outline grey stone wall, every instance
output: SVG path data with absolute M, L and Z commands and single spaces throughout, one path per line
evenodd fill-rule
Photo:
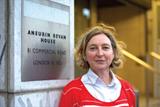
M 42 78 L 27 80 L 27 78 L 24 82 L 22 74 L 23 72 L 22 62 L 25 61 L 22 57 L 23 54 L 25 50 L 21 49 L 23 48 L 23 42 L 22 40 L 24 32 L 23 33 L 22 27 L 27 27 L 24 25 L 23 14 L 24 10 L 23 6 L 25 1 L 30 2 L 34 2 L 35 5 L 37 1 L 41 3 L 37 5 L 43 6 L 43 2 L 47 4 L 47 0 L 0 0 L 0 56 L 0 107 L 58 107 L 59 98 L 63 87 L 65 85 L 72 79 L 74 78 L 74 56 L 73 58 L 74 52 L 74 11 L 73 4 L 74 6 L 73 0 L 52 0 L 49 2 L 53 2 L 53 7 L 54 5 L 55 7 L 54 3 L 58 5 L 63 5 L 56 10 L 60 9 L 63 11 L 59 11 L 59 13 L 55 17 L 59 16 L 60 17 L 65 20 L 66 20 L 66 17 L 61 17 L 61 12 L 65 14 L 62 15 L 66 15 L 66 13 L 64 12 L 66 8 L 68 8 L 68 22 L 70 23 L 58 22 L 63 26 L 63 23 L 68 25 L 64 25 L 68 28 L 67 32 L 69 32 L 68 39 L 68 45 L 69 47 L 66 55 L 68 55 L 67 63 L 68 69 L 66 66 L 67 72 L 62 68 L 62 70 L 64 70 L 60 76 L 57 76 L 53 78 L 52 77 L 48 78 L 47 77 L 40 79 Z M 43 75 L 46 73 L 38 73 L 38 72 L 35 74 L 31 72 L 29 76 L 38 75 Z M 62 28 L 57 28 L 59 32 L 64 32 L 67 30 L 61 29 L 65 27 L 61 27 Z M 31 70 L 35 70 L 29 67 L 26 67 L 26 69 Z M 60 69 L 54 68 L 58 70 L 53 72 L 59 72 Z M 30 8 L 30 12 L 34 11 L 34 9 Z M 54 31 L 54 29 L 50 28 L 50 31 Z M 38 26 L 37 28 L 43 30 L 43 27 L 42 29 Z M 48 48 L 49 44 L 44 48 Z M 43 65 L 39 68 L 43 69 Z M 44 8 L 48 8 L 47 6 L 44 6 Z M 51 7 L 48 9 L 52 9 L 52 7 Z M 54 28 L 54 23 L 52 25 Z M 47 70 L 45 71 L 49 70 L 51 69 L 45 69 Z M 62 21 L 64 20 L 60 20 L 58 21 Z M 49 21 L 46 23 L 50 23 Z M 43 11 L 40 12 L 43 13 Z M 29 59 L 32 60 L 32 58 Z

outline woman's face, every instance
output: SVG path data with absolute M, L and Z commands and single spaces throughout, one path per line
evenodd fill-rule
M 89 64 L 90 68 L 94 71 L 101 71 L 108 70 L 110 65 L 111 65 L 112 61 L 114 57 L 113 51 L 110 39 L 104 34 L 99 34 L 94 36 L 93 36 L 88 43 L 86 49 L 86 59 Z

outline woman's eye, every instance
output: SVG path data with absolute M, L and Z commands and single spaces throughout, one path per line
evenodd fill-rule
M 96 50 L 96 47 L 90 47 L 90 50 Z
M 105 50 L 109 49 L 109 47 L 103 47 L 104 51 Z

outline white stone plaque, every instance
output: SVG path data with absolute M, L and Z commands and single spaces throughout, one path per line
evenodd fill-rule
M 8 88 L 9 92 L 18 92 L 29 91 L 53 88 L 58 88 L 62 87 L 69 81 L 74 78 L 74 15 L 74 10 L 73 6 L 74 4 L 73 0 L 64 0 L 67 2 L 57 2 L 57 0 L 11 0 L 10 5 L 11 3 L 10 12 L 11 10 L 10 25 L 10 42 L 11 46 L 9 50 L 10 55 L 9 60 L 10 58 L 9 76 L 10 80 L 9 81 L 9 86 Z

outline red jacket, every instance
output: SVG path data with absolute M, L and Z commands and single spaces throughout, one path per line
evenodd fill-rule
M 131 85 L 126 81 L 122 79 L 119 79 L 121 83 L 122 87 L 121 89 L 121 93 L 118 99 L 112 102 L 104 102 L 97 99 L 92 96 L 87 90 L 81 81 L 81 78 L 76 78 L 78 79 L 73 80 L 68 84 L 65 86 L 61 95 L 61 98 L 59 103 L 59 107 L 97 107 L 95 106 L 100 107 L 135 107 L 135 94 Z

